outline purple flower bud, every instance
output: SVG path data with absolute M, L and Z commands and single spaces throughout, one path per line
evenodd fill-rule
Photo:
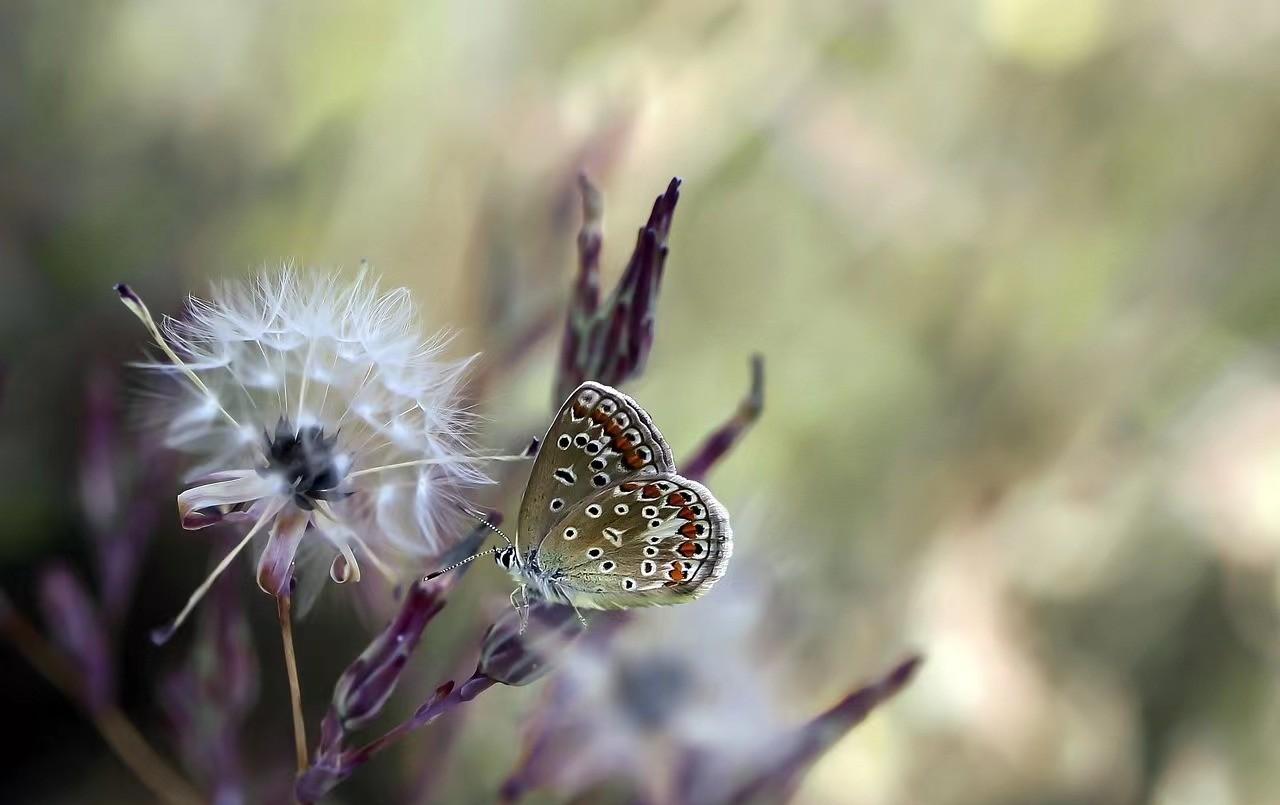
M 665 192 L 656 199 L 648 221 L 639 231 L 636 247 L 619 282 L 603 306 L 599 307 L 599 258 L 602 242 L 600 226 L 602 203 L 599 191 L 583 175 L 579 180 L 583 199 L 583 225 L 578 240 L 580 269 L 566 319 L 554 404 L 558 405 L 582 382 L 589 379 L 616 385 L 642 372 L 654 339 L 655 307 L 668 251 L 667 240 L 679 194 L 680 178 L 673 178 Z
M 47 627 L 54 642 L 66 655 L 77 675 L 84 703 L 89 710 L 96 711 L 110 705 L 114 697 L 114 676 L 108 637 L 96 610 L 95 603 L 74 573 L 64 566 L 57 565 L 45 571 L 40 581 L 40 599 Z
M 370 721 L 378 714 L 393 691 L 428 622 L 441 611 L 445 603 L 436 586 L 428 582 L 419 582 L 410 587 L 400 610 L 387 627 L 343 673 L 334 689 L 333 704 L 344 730 L 357 729 Z
M 689 460 L 682 463 L 682 471 L 686 477 L 700 481 L 746 433 L 762 413 L 764 402 L 764 357 L 758 354 L 751 357 L 751 384 L 748 392 L 731 418 L 710 435 Z
M 534 682 L 546 675 L 553 667 L 558 656 L 585 631 L 573 608 L 542 601 L 533 601 L 524 614 L 514 609 L 507 611 L 492 624 L 485 634 L 477 674 L 506 685 L 521 686 Z M 527 624 L 522 632 L 521 626 L 523 618 L 527 618 Z

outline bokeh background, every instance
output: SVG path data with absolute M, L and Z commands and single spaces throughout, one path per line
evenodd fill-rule
M 615 277 L 653 198 L 674 174 L 684 179 L 648 374 L 632 386 L 681 455 L 735 407 L 746 388 L 749 353 L 767 357 L 766 415 L 710 483 L 736 516 L 743 580 L 764 578 L 790 618 L 771 660 L 779 712 L 799 720 L 915 648 L 929 657 L 915 684 L 834 748 L 807 778 L 800 802 L 869 805 L 908 803 L 1273 803 L 1280 785 L 1280 441 L 1280 6 L 1264 0 L 1048 0 L 578 3 L 7 1 L 0 10 L 0 582 L 18 607 L 32 607 L 35 572 L 52 558 L 87 564 L 82 472 L 86 401 L 93 388 L 124 405 L 142 333 L 109 288 L 125 278 L 167 313 L 215 279 L 281 263 L 351 268 L 362 258 L 416 294 L 431 327 L 456 330 L 455 353 L 501 356 L 549 311 L 560 311 L 572 277 L 576 170 L 586 169 L 606 195 L 605 269 Z M 145 797 L 75 711 L 6 648 L 0 648 L 0 788 L 25 802 L 138 801 Z M 172 485 L 156 485 L 162 513 L 124 639 L 124 705 L 162 747 L 166 730 L 151 685 L 176 656 L 145 644 L 144 631 L 172 613 L 201 574 L 209 543 L 177 530 Z M 519 750 L 518 726 L 536 690 L 490 693 L 463 727 L 446 802 L 486 802 Z M 541 429 L 549 402 L 555 343 L 547 339 L 521 362 L 492 373 L 485 409 L 494 446 Z M 318 719 L 334 676 L 369 636 L 369 625 L 340 605 L 323 604 L 298 630 L 310 714 Z M 264 670 L 249 743 L 288 762 L 289 730 L 270 610 L 241 574 Z M 450 605 L 434 641 L 469 641 L 509 589 L 492 566 L 467 576 L 467 604 Z M 337 793 L 348 801 L 377 801 L 417 764 L 413 752 L 375 764 Z M 426 656 L 422 689 L 455 669 Z M 515 513 L 516 488 L 496 503 Z

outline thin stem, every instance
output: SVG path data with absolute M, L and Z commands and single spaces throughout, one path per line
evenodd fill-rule
M 277 596 L 277 612 L 280 625 L 284 652 L 284 656 L 290 691 L 297 766 L 299 773 L 305 771 L 309 763 L 301 696 L 292 631 L 291 616 L 291 598 L 288 594 Z
M 244 537 L 218 564 L 205 580 L 192 594 L 183 608 L 169 625 L 153 632 L 152 641 L 163 645 L 184 622 L 196 605 L 208 591 L 216 580 L 242 551 L 267 522 L 278 513 L 283 503 L 273 502 L 267 508 Z
M 92 719 L 95 727 L 117 755 L 139 778 L 141 782 L 163 799 L 175 803 L 201 803 L 203 799 L 176 771 L 171 768 L 148 742 L 128 718 L 117 707 L 111 706 L 96 714 Z
M 114 286 L 125 306 L 141 321 L 157 345 L 171 362 L 178 369 L 207 397 L 234 428 L 240 429 L 239 423 L 218 401 L 217 397 L 187 363 L 180 358 L 168 343 L 142 299 L 124 283 Z
M 198 805 L 204 798 L 158 753 L 118 707 L 111 705 L 87 714 L 94 726 L 112 751 L 137 779 L 161 801 L 175 805 Z M 81 702 L 79 694 L 80 681 L 63 659 L 28 621 L 11 608 L 0 614 L 0 633 L 10 640 L 20 654 L 49 682 L 72 701 Z
M 422 459 L 368 468 L 347 474 L 349 478 L 410 467 L 447 464 L 462 464 L 483 463 L 489 461 L 517 461 L 526 460 L 532 457 L 523 455 L 501 455 Z

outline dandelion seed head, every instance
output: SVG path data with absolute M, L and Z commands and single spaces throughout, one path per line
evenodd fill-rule
M 476 420 L 459 399 L 467 362 L 446 360 L 447 335 L 422 336 L 418 312 L 407 289 L 383 290 L 367 268 L 352 276 L 306 273 L 286 268 L 260 274 L 252 280 L 219 282 L 206 299 L 191 296 L 182 315 L 156 324 L 140 298 L 124 285 L 117 288 L 125 304 L 143 321 L 162 354 L 140 365 L 162 378 L 151 395 L 158 400 L 156 425 L 165 444 L 194 457 L 185 481 L 198 484 L 178 496 L 185 527 L 202 527 L 232 516 L 256 522 L 271 535 L 258 569 L 264 589 L 285 582 L 299 542 L 326 543 L 335 557 L 336 577 L 358 579 L 361 559 L 403 576 L 421 571 L 429 559 L 446 549 L 457 532 L 456 504 L 465 488 L 489 482 L 469 442 Z

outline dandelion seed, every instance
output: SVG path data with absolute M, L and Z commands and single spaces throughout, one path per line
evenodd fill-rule
M 154 636 L 162 642 L 183 622 L 216 577 L 262 532 L 268 534 L 256 568 L 259 587 L 275 596 L 287 591 L 298 550 L 324 547 L 333 582 L 360 581 L 364 561 L 394 581 L 420 571 L 428 559 L 445 550 L 462 489 L 489 482 L 481 465 L 520 456 L 474 455 L 467 440 L 474 418 L 457 400 L 466 363 L 441 360 L 445 337 L 421 338 L 416 311 L 406 288 L 382 292 L 366 267 L 351 279 L 325 274 L 307 278 L 290 269 L 218 286 L 207 300 L 191 298 L 182 318 L 157 323 L 140 297 L 124 284 L 115 287 L 123 302 L 141 320 L 163 357 L 140 365 L 171 380 L 156 394 L 163 406 L 163 442 L 201 459 L 185 480 L 196 484 L 177 496 L 182 526 L 194 530 L 227 520 L 253 524 L 168 627 Z

